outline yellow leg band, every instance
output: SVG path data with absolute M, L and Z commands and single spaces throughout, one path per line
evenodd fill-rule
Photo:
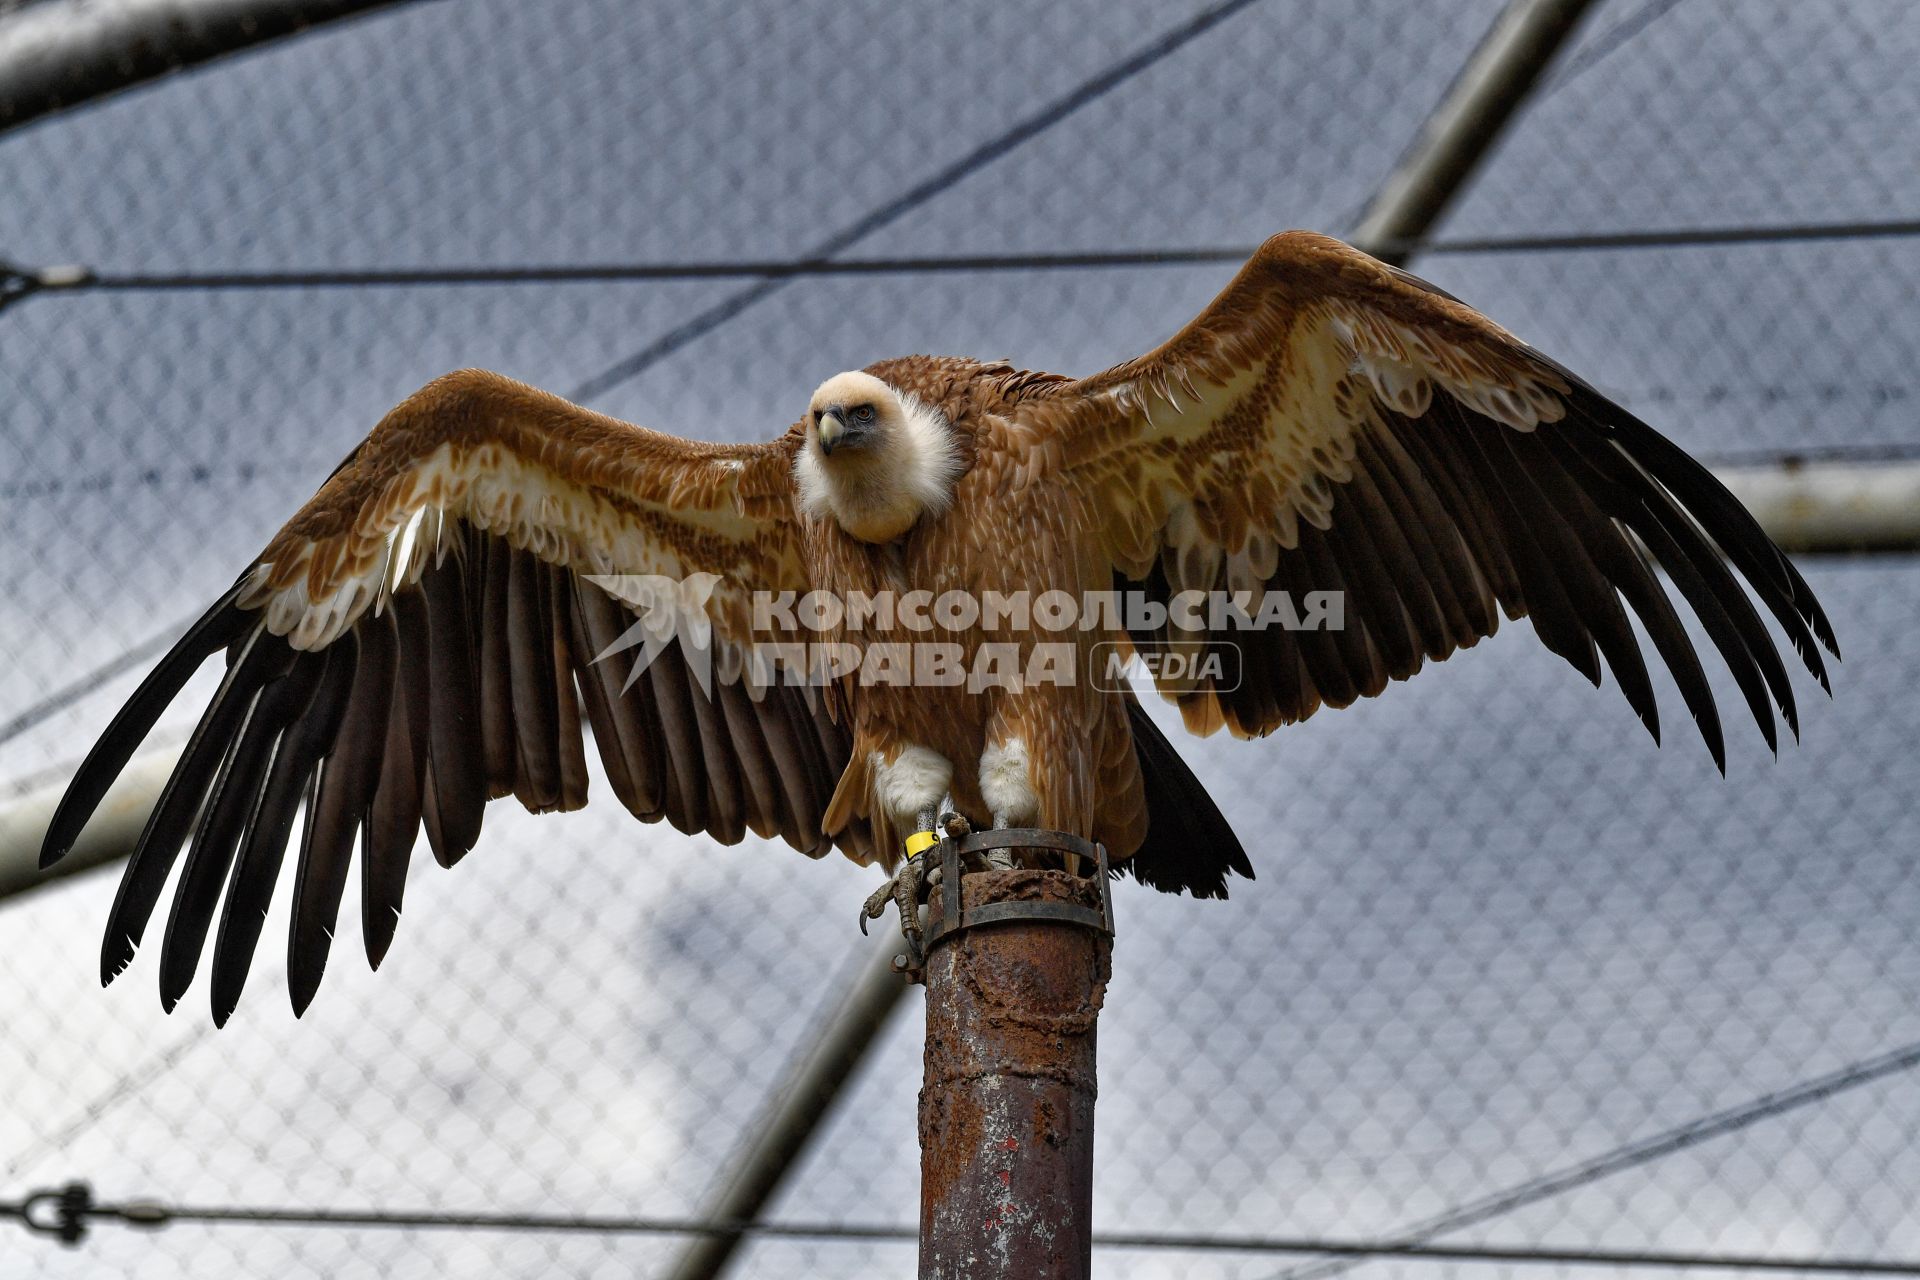
M 932 847 L 939 842 L 940 837 L 935 832 L 927 830 L 910 833 L 905 842 L 905 848 L 909 857 L 914 856 Z

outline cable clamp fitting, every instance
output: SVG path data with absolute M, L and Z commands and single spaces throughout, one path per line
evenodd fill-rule
M 65 1245 L 77 1246 L 85 1237 L 94 1203 L 90 1184 L 74 1181 L 62 1188 L 38 1191 L 27 1196 L 20 1204 L 20 1217 L 29 1230 L 55 1236 Z
M 95 274 L 90 268 L 79 265 L 61 265 L 34 270 L 0 260 L 0 310 L 39 291 L 77 288 L 94 280 Z

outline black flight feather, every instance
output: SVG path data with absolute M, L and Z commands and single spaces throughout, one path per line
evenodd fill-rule
M 324 753 L 332 745 L 348 702 L 357 661 L 358 639 L 351 631 L 320 651 L 304 656 L 302 664 L 319 664 L 320 673 L 309 703 L 283 734 L 233 865 L 215 945 L 211 981 L 213 1015 L 216 1025 L 223 1025 L 237 1006 L 289 842 L 297 810 L 304 800 L 310 811 L 316 773 Z
M 480 834 L 488 792 L 480 708 L 481 697 L 474 645 L 475 630 L 464 564 L 466 545 L 459 545 L 424 571 L 421 586 L 425 598 L 428 629 L 427 683 L 430 695 L 429 764 L 432 821 L 428 827 L 434 855 L 439 864 L 450 867 L 474 847 Z
M 109 918 L 101 956 L 101 983 L 109 983 L 131 960 L 172 867 L 257 689 L 288 666 L 293 652 L 281 639 L 267 635 L 263 624 L 258 624 L 235 643 L 233 661 L 169 778 L 128 861 Z
M 204 808 L 176 892 L 162 947 L 160 981 L 162 1005 L 169 1013 L 191 983 L 220 894 L 247 826 L 256 809 L 280 741 L 291 720 L 305 708 L 312 695 L 321 665 L 306 654 L 296 655 L 291 670 L 258 693 L 240 729 L 211 796 Z
M 305 1013 L 324 972 L 340 901 L 348 875 L 355 830 L 365 824 L 379 778 L 395 675 L 397 646 L 391 611 L 363 616 L 353 628 L 360 641 L 352 687 L 337 735 L 321 767 L 315 797 L 309 809 L 295 884 L 288 954 L 290 998 L 296 1015 Z
M 402 906 L 411 851 L 421 828 L 430 733 L 429 625 L 425 603 L 419 591 L 403 589 L 388 601 L 398 644 L 395 684 L 388 712 L 379 775 L 366 824 L 362 864 L 362 941 L 371 967 L 377 970 L 392 941 Z
M 39 867 L 48 868 L 69 850 L 112 785 L 168 705 L 209 656 L 233 643 L 258 617 L 233 603 L 241 588 L 238 583 L 198 619 L 158 663 L 114 717 L 84 759 L 58 805 L 43 842 Z

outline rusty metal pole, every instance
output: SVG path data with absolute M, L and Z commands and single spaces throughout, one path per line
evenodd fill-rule
M 962 878 L 965 914 L 1002 918 L 938 933 L 952 876 L 932 894 L 929 952 L 925 960 L 926 1022 L 924 1081 L 919 1101 L 922 1177 L 919 1276 L 924 1280 L 1083 1280 L 1090 1275 L 1097 1019 L 1110 973 L 1111 912 L 1097 881 L 1058 871 L 982 871 Z M 1106 916 L 1106 931 L 1060 917 L 1067 914 Z M 1033 908 L 1056 913 L 1054 918 L 1030 918 Z

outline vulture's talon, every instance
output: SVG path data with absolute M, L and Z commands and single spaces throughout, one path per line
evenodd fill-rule
M 868 921 L 880 918 L 888 905 L 893 899 L 893 881 L 889 880 L 866 899 L 859 913 L 859 924 L 862 935 L 868 936 Z
M 892 883 L 893 899 L 900 913 L 902 932 L 914 954 L 919 954 L 923 951 L 918 911 L 921 903 L 927 897 L 926 863 L 923 855 L 915 855 L 907 860 Z
M 922 934 L 919 919 L 919 908 L 927 899 L 932 880 L 929 860 L 923 853 L 906 859 L 894 877 L 874 891 L 861 907 L 860 923 L 864 935 L 868 920 L 881 918 L 890 903 L 899 911 L 902 935 L 909 944 L 913 957 L 922 953 Z

